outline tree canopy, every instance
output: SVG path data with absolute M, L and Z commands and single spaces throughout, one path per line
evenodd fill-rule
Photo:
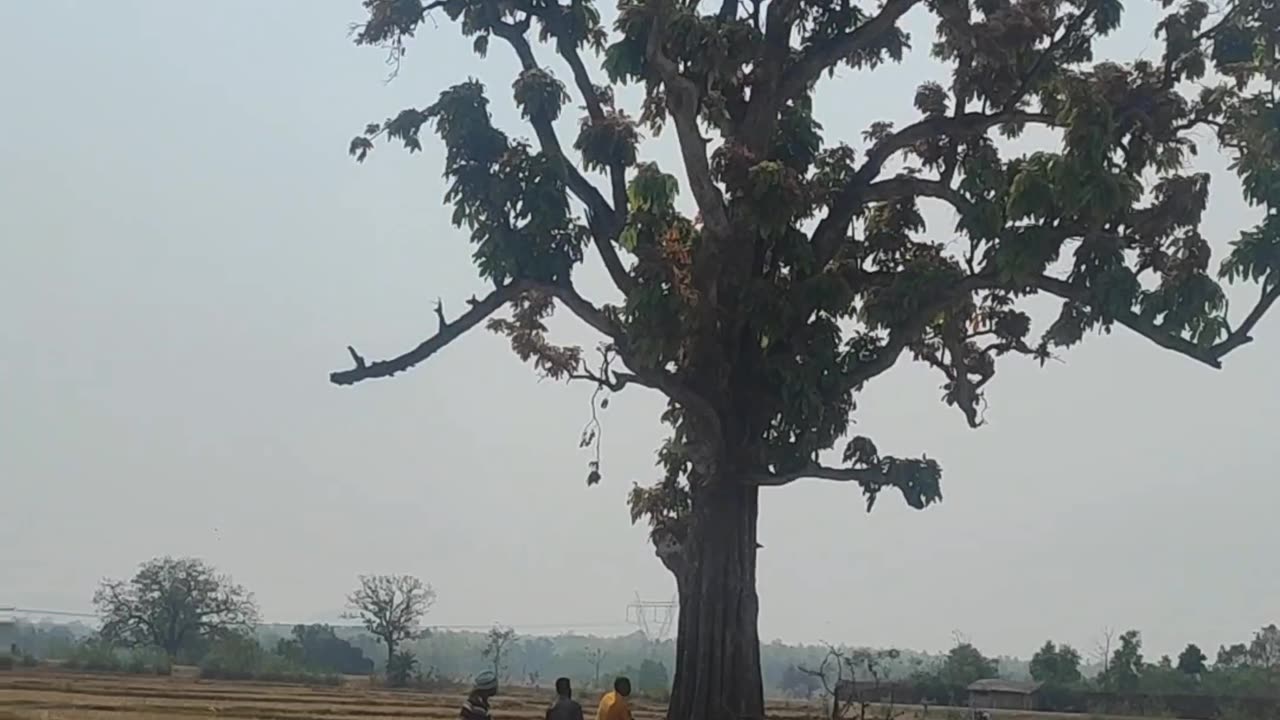
M 419 364 L 482 322 L 547 378 L 591 382 L 607 393 L 639 385 L 666 395 L 671 436 L 659 450 L 660 479 L 631 493 L 632 519 L 649 523 L 659 555 L 675 576 L 682 604 L 672 714 L 681 717 L 756 717 L 762 713 L 755 580 L 757 491 L 809 478 L 857 484 L 870 508 L 885 489 L 897 489 L 914 509 L 941 500 L 941 465 L 931 457 L 895 457 L 852 428 L 858 391 L 906 357 L 942 375 L 942 399 L 974 427 L 983 425 L 984 395 L 1000 360 L 1019 355 L 1042 363 L 1093 333 L 1122 328 L 1212 368 L 1245 343 L 1280 293 L 1280 11 L 1272 0 L 1229 0 L 1217 11 L 1202 0 L 1169 0 L 1154 31 L 1164 45 L 1159 60 L 1100 60 L 1095 45 L 1123 22 L 1121 0 L 718 0 L 620 0 L 608 20 L 592 0 L 363 0 L 369 19 L 355 29 L 356 43 L 385 47 L 398 64 L 433 11 L 444 13 L 485 57 L 495 38 L 514 52 L 521 69 L 509 89 L 532 138 L 494 126 L 488 89 L 476 80 L 461 81 L 430 102 L 368 125 L 349 147 L 363 161 L 381 140 L 420 150 L 424 126 L 443 140 L 452 220 L 470 236 L 477 274 L 493 288 L 451 321 L 437 304 L 438 331 L 404 354 L 373 362 L 349 347 L 354 366 L 330 375 L 337 385 L 392 375 Z M 874 122 L 858 137 L 826 137 L 814 100 L 838 71 L 856 78 L 888 70 L 914 43 L 900 23 L 910 13 L 933 23 L 931 54 L 945 81 L 919 81 L 909 123 Z M 1190 168 L 1201 134 L 1209 134 L 1230 158 L 1248 202 L 1262 209 L 1263 220 L 1241 232 L 1215 270 L 1202 224 L 1211 178 Z M 560 305 L 601 336 L 595 349 L 556 344 L 546 321 Z M 613 283 L 614 298 L 584 298 L 574 275 L 590 256 Z M 645 154 L 644 138 L 673 130 L 682 167 L 661 168 Z M 1224 282 L 1254 282 L 1258 297 L 1244 312 L 1229 316 Z M 1026 301 L 1036 295 L 1058 301 L 1058 316 L 1037 330 Z M 1014 151 L 1008 141 L 1033 127 L 1050 140 L 1037 150 Z M 617 88 L 640 87 L 640 103 L 625 109 Z M 945 209 L 953 221 L 926 223 L 926 205 Z M 575 109 L 580 109 L 573 139 L 562 137 Z M 608 475 L 595 458 L 587 484 Z M 697 212 L 681 212 L 682 192 Z
M 1186 646 L 1183 651 L 1179 654 L 1176 666 L 1178 671 L 1189 676 L 1199 676 L 1203 674 L 1207 671 L 1207 657 L 1201 649 L 1195 644 L 1191 643 Z
M 1030 674 L 1036 681 L 1064 685 L 1074 684 L 1081 680 L 1081 673 L 1080 669 L 1081 657 L 1078 651 L 1066 644 L 1056 645 L 1052 641 L 1048 641 L 1034 654 L 1030 662 Z
M 101 635 L 111 642 L 134 647 L 156 647 L 175 657 L 192 643 L 220 638 L 232 633 L 248 631 L 258 620 L 258 612 L 252 594 L 201 560 L 193 558 L 172 558 L 167 556 L 144 562 L 130 580 L 104 580 L 93 596 L 93 603 L 103 621 Z
M 1100 678 L 1101 684 L 1109 690 L 1128 693 L 1137 689 L 1145 664 L 1142 652 L 1141 634 L 1136 630 L 1128 630 L 1119 637 L 1120 645 L 1114 651 L 1105 671 Z
M 374 671 L 374 663 L 364 655 L 362 651 L 346 640 L 337 636 L 333 627 L 321 624 L 295 625 L 292 629 L 290 638 L 278 640 L 275 650 L 277 654 L 296 665 L 309 671 L 353 675 L 368 675 Z
M 978 680 L 996 677 L 998 673 L 998 663 L 993 659 L 985 657 L 975 646 L 967 642 L 962 642 L 953 647 L 948 653 L 942 663 L 940 675 L 949 684 L 956 687 L 964 687 Z
M 435 601 L 435 591 L 416 577 L 406 575 L 361 575 L 359 579 L 359 586 L 347 599 L 352 616 L 360 620 L 366 629 L 386 645 L 389 667 L 400 643 L 418 636 L 420 632 L 420 622 Z

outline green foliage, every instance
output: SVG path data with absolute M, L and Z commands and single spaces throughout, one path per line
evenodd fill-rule
M 327 625 L 297 625 L 292 628 L 290 639 L 278 640 L 275 653 L 292 663 L 311 672 L 351 675 L 368 675 L 374 671 L 374 662 L 365 657 L 362 651 L 336 635 L 334 629 Z
M 1176 668 L 1179 672 L 1189 676 L 1198 677 L 1207 672 L 1207 657 L 1198 646 L 1193 643 L 1187 645 L 1178 657 Z
M 400 650 L 390 656 L 386 670 L 386 683 L 392 687 L 406 687 L 417 673 L 418 661 L 416 657 L 410 650 Z
M 620 0 L 611 30 L 593 2 L 364 0 L 369 20 L 356 31 L 356 42 L 387 47 L 397 62 L 431 7 L 444 10 L 483 57 L 495 37 L 509 46 L 521 65 L 511 91 L 534 140 L 524 141 L 494 126 L 485 87 L 473 79 L 447 88 L 433 104 L 368 126 L 349 149 L 361 161 L 381 138 L 417 152 L 425 125 L 443 141 L 453 223 L 470 234 L 477 273 L 497 289 L 465 316 L 407 354 L 371 365 L 353 351 L 356 367 L 333 376 L 339 384 L 396 373 L 425 359 L 501 306 L 514 306 L 514 319 L 485 322 L 546 377 L 587 380 L 611 391 L 642 384 L 666 394 L 670 436 L 659 452 L 660 479 L 630 493 L 633 522 L 645 522 L 673 573 L 699 573 L 699 563 L 677 561 L 699 530 L 689 519 L 714 510 L 747 513 L 754 503 L 729 503 L 726 483 L 776 487 L 807 477 L 856 482 L 871 509 L 884 488 L 897 488 L 913 509 L 941 500 L 941 465 L 930 457 L 896 457 L 851 434 L 858 392 L 906 356 L 942 375 L 941 400 L 974 427 L 982 426 L 987 386 L 1009 355 L 1044 362 L 1092 334 L 1122 327 L 1213 368 L 1249 339 L 1261 316 L 1280 296 L 1280 59 L 1280 14 L 1272 0 L 1232 0 L 1217 14 L 1202 0 L 1167 2 L 1154 29 L 1163 46 L 1160 60 L 1098 58 L 1099 42 L 1122 23 L 1121 0 L 1017 2 L 711 3 Z M 908 117 L 874 122 L 858 137 L 830 138 L 815 110 L 826 77 L 846 67 L 875 73 L 901 58 L 912 41 L 898 21 L 913 9 L 916 21 L 929 25 L 942 82 L 919 82 Z M 1264 220 L 1241 234 L 1214 275 L 1210 239 L 1202 230 L 1210 178 L 1188 168 L 1203 131 L 1211 131 Z M 546 328 L 556 300 L 601 334 L 602 371 L 583 348 L 552 343 Z M 593 303 L 573 283 L 589 242 L 616 288 L 617 305 Z M 643 160 L 642 127 L 655 134 L 673 126 L 683 168 L 663 168 Z M 1229 322 L 1225 281 L 1259 283 L 1263 295 L 1240 322 Z M 1136 634 L 1110 682 L 1132 688 L 1142 666 Z M 1032 126 L 1053 130 L 1055 142 L 1027 150 L 999 141 Z M 1034 294 L 1062 304 L 1048 327 L 1033 327 L 1027 299 Z M 578 107 L 576 158 L 566 152 L 554 121 Z M 945 202 L 958 218 L 954 227 L 928 227 L 924 202 Z M 571 71 L 572 87 L 555 78 L 542 58 L 553 51 Z M 742 591 L 692 577 L 679 586 L 705 593 Z M 957 678 L 985 669 L 974 654 Z M 606 173 L 607 194 L 582 171 Z M 753 668 L 728 668 L 724 676 L 755 675 Z M 623 97 L 639 98 L 629 114 L 617 105 Z M 602 481 L 597 458 L 588 485 Z M 742 714 L 763 712 L 750 697 Z
M 1082 678 L 1080 670 L 1081 657 L 1077 650 L 1066 644 L 1057 647 L 1052 641 L 1047 641 L 1033 656 L 1030 663 L 1030 675 L 1037 681 L 1058 685 L 1071 685 L 1079 682 Z
M 63 662 L 61 667 L 68 670 L 101 673 L 124 673 L 146 675 L 169 675 L 173 671 L 170 656 L 163 649 L 142 647 L 123 649 L 115 646 L 101 638 L 89 638 L 78 645 Z
M 487 632 L 485 645 L 480 655 L 491 663 L 490 668 L 498 678 L 504 677 L 508 668 L 509 652 L 512 646 L 517 640 L 518 636 L 512 628 L 499 625 L 495 625 Z
M 1128 630 L 1119 637 L 1120 644 L 1113 652 L 1106 670 L 1099 678 L 1100 685 L 1113 692 L 1130 693 L 1137 691 L 1145 665 L 1141 650 L 1142 644 L 1140 632 L 1134 630 Z
M 964 642 L 958 644 L 949 651 L 940 668 L 940 675 L 947 684 L 953 687 L 965 687 L 980 679 L 998 677 L 998 666 L 995 660 L 986 657 L 970 643 Z
M 208 679 L 245 680 L 316 685 L 339 685 L 342 681 L 341 674 L 312 672 L 279 655 L 269 653 L 252 637 L 241 635 L 230 635 L 215 642 L 199 665 L 200 677 Z
M 647 658 L 640 661 L 638 665 L 628 665 L 619 670 L 616 675 L 628 677 L 632 681 L 633 691 L 639 696 L 657 700 L 665 700 L 668 696 L 671 685 L 671 680 L 669 672 L 665 664 L 659 661 Z

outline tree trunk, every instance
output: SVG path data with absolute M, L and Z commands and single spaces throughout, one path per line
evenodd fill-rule
M 719 482 L 697 492 L 688 539 L 681 550 L 681 564 L 672 568 L 676 575 L 680 601 L 674 684 L 668 718 L 672 720 L 759 720 L 764 714 L 758 631 L 758 602 L 756 580 L 758 490 L 722 477 Z

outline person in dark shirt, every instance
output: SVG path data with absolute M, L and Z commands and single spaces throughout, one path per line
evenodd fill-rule
M 583 710 L 579 703 L 572 699 L 572 691 L 570 678 L 562 677 L 556 680 L 555 686 L 557 698 L 546 712 L 546 720 L 583 720 Z
M 490 698 L 497 694 L 498 684 L 496 675 L 491 671 L 485 671 L 476 676 L 472 690 L 461 708 L 460 715 L 461 720 L 490 720 Z

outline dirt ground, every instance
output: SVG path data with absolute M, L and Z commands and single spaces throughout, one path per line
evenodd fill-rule
M 147 720 L 194 716 L 275 720 L 342 720 L 360 718 L 456 718 L 462 697 L 459 693 L 439 694 L 371 688 L 363 678 L 356 678 L 340 687 L 314 687 L 226 681 L 202 681 L 188 673 L 178 673 L 171 677 L 84 674 L 45 670 L 0 672 L 0 720 Z M 493 711 L 496 719 L 541 720 L 552 691 L 516 688 L 495 699 Z M 636 720 L 660 720 L 666 708 L 659 704 L 638 699 L 634 706 Z M 800 719 L 817 714 L 800 703 L 789 706 L 782 703 L 775 707 L 776 717 Z M 596 696 L 580 698 L 592 718 Z
M 417 691 L 396 691 L 371 687 L 366 678 L 352 678 L 341 687 L 314 687 L 261 683 L 199 680 L 190 670 L 168 677 L 82 674 L 44 668 L 35 670 L 0 672 L 0 720 L 159 720 L 163 718 L 206 717 L 271 720 L 354 720 L 358 718 L 457 718 L 462 696 L 460 692 L 434 694 Z M 495 720 L 542 720 L 552 691 L 514 688 L 494 700 Z M 823 715 L 820 706 L 808 701 L 771 701 L 768 705 L 769 720 L 818 720 Z M 895 720 L 947 720 L 963 717 L 960 712 L 935 707 L 924 718 L 919 708 L 899 708 Z M 661 720 L 665 714 L 665 705 L 640 699 L 632 703 L 636 720 Z M 1044 720 L 1055 716 L 1046 713 L 997 713 L 996 720 Z M 597 696 L 580 696 L 588 718 L 593 718 Z M 1081 718 L 1086 716 L 1057 716 L 1064 718 Z

